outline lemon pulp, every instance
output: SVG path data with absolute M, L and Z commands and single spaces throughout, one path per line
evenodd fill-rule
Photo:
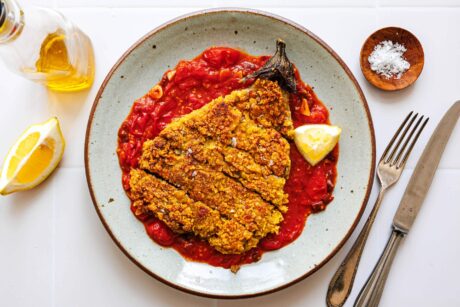
M 23 140 L 20 143 L 17 149 L 15 154 L 12 157 L 10 161 L 9 166 L 7 170 L 7 178 L 10 179 L 12 178 L 16 171 L 23 158 L 25 158 L 33 149 L 37 143 L 40 137 L 40 133 L 36 132 L 35 132 L 33 133 L 32 133 Z
M 341 132 L 341 128 L 335 126 L 324 124 L 313 124 L 301 126 L 295 129 L 294 141 L 299 151 L 302 155 L 310 164 L 314 166 L 327 156 L 334 148 L 338 142 Z
M 27 183 L 32 182 L 38 178 L 46 169 L 50 164 L 53 157 L 54 147 L 55 142 L 51 139 L 47 138 L 44 143 L 39 145 L 36 150 L 32 152 L 32 153 L 26 162 L 18 173 L 16 178 L 19 183 Z

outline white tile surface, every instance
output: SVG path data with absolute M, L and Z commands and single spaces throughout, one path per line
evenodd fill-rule
M 31 0 L 26 4 L 34 5 L 57 6 L 92 38 L 96 52 L 97 70 L 95 85 L 89 91 L 72 95 L 49 93 L 41 87 L 8 73 L 0 61 L 0 129 L 1 133 L 0 156 L 5 156 L 10 145 L 29 124 L 42 121 L 53 115 L 60 117 L 68 147 L 62 165 L 49 180 L 35 190 L 0 198 L 0 306 L 7 306 L 218 306 L 323 306 L 328 282 L 356 236 L 323 268 L 305 281 L 278 293 L 259 298 L 235 301 L 221 301 L 195 297 L 172 289 L 151 278 L 128 260 L 110 239 L 99 220 L 89 198 L 83 168 L 83 144 L 87 118 L 95 95 L 109 69 L 127 48 L 145 33 L 169 19 L 200 8 L 223 6 L 247 6 L 245 1 L 181 0 L 161 1 L 139 0 Z M 379 256 L 388 237 L 392 218 L 416 161 L 435 126 L 451 103 L 460 97 L 460 9 L 458 0 L 405 0 L 301 1 L 255 0 L 251 5 L 294 20 L 314 32 L 335 49 L 355 74 L 367 97 L 374 120 L 379 156 L 399 121 L 412 109 L 427 114 L 432 118 L 412 156 L 400 182 L 387 195 L 363 256 L 354 289 L 346 306 L 350 306 Z M 427 199 L 413 230 L 401 246 L 386 287 L 381 306 L 402 307 L 460 306 L 458 287 L 460 248 L 458 241 L 460 208 L 457 195 L 460 191 L 460 128 L 457 127 L 448 146 Z M 425 48 L 425 69 L 414 86 L 398 93 L 385 93 L 372 88 L 364 79 L 359 69 L 359 53 L 362 43 L 374 30 L 389 25 L 398 25 L 415 32 Z M 376 199 L 375 187 L 369 204 Z
M 41 188 L 0 199 L 0 298 L 2 306 L 33 306 L 38 302 L 44 306 L 51 306 L 52 300 L 52 287 L 51 280 L 54 268 L 53 261 L 53 227 L 54 223 L 53 202 L 54 175 Z

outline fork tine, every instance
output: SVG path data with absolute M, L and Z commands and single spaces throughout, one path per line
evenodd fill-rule
M 402 134 L 398 139 L 398 141 L 394 148 L 393 149 L 390 155 L 385 161 L 385 163 L 387 163 L 392 160 L 394 156 L 400 145 L 406 136 L 408 131 L 418 116 L 418 113 L 416 113 L 409 122 L 409 123 L 405 128 Z
M 428 116 L 420 128 L 412 142 L 404 156 L 402 160 L 397 166 L 399 168 L 404 166 L 412 150 L 420 135 L 426 125 L 429 120 Z
M 410 135 L 406 138 L 404 143 L 402 147 L 397 154 L 395 158 L 390 162 L 390 166 L 394 166 L 394 165 L 398 164 L 399 161 L 407 146 L 410 142 L 415 132 L 422 121 L 424 117 L 425 116 L 421 116 L 414 126 L 409 134 Z
M 392 146 L 394 142 L 398 136 L 400 132 L 406 124 L 409 119 L 413 113 L 413 111 L 411 111 L 406 117 L 403 122 L 395 133 L 394 135 L 385 149 L 381 157 L 380 161 L 383 161 L 386 157 Z

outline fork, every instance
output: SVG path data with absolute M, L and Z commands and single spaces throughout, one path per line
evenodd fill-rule
M 423 121 L 424 116 L 420 117 L 413 128 L 411 129 L 418 116 L 418 113 L 414 115 L 412 110 L 406 117 L 396 132 L 383 153 L 378 165 L 377 174 L 380 184 L 380 190 L 374 206 L 367 220 L 356 241 L 336 272 L 333 277 L 329 285 L 326 300 L 327 306 L 332 307 L 339 307 L 343 305 L 351 292 L 361 256 L 369 234 L 386 191 L 398 181 L 414 146 L 417 141 L 429 118 Z

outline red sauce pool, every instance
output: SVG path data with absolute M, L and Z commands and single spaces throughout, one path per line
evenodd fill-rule
M 241 77 L 250 74 L 262 66 L 270 58 L 266 56 L 252 56 L 235 49 L 223 47 L 213 47 L 206 50 L 192 61 L 180 61 L 175 69 L 165 73 L 159 84 L 163 90 L 163 96 L 157 100 L 154 91 L 135 101 L 130 113 L 119 129 L 118 157 L 123 173 L 122 179 L 125 190 L 129 191 L 129 169 L 138 167 L 138 162 L 144 141 L 154 138 L 174 118 L 181 116 L 201 107 L 215 98 L 228 94 L 234 90 L 248 87 L 254 80 L 249 80 L 245 83 L 240 83 Z M 160 245 L 172 247 L 188 259 L 226 268 L 233 266 L 258 261 L 265 251 L 278 249 L 294 241 L 301 233 L 309 214 L 323 210 L 333 198 L 332 194 L 335 183 L 338 154 L 338 146 L 322 161 L 313 167 L 301 156 L 295 145 L 291 142 L 291 173 L 284 189 L 289 195 L 288 211 L 285 215 L 278 234 L 270 234 L 262 240 L 257 247 L 240 255 L 224 255 L 217 251 L 205 241 L 192 234 L 180 235 L 175 234 L 161 221 L 150 215 L 137 216 L 143 222 L 149 236 Z M 294 127 L 312 123 L 328 123 L 329 112 L 319 100 L 311 88 L 302 81 L 296 69 L 297 92 L 289 97 Z M 303 98 L 307 100 L 311 114 L 305 117 L 300 111 Z

